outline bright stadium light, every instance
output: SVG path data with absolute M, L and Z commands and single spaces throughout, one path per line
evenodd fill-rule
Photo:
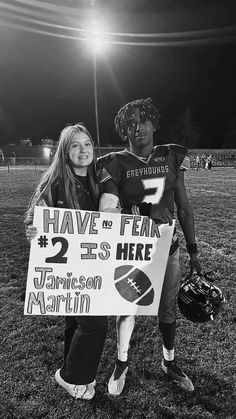
M 50 155 L 50 151 L 51 151 L 49 147 L 44 147 L 43 149 L 45 158 L 48 159 L 49 159 Z
M 102 53 L 106 50 L 108 46 L 108 42 L 107 41 L 104 33 L 100 28 L 97 21 L 92 21 L 91 24 L 91 30 L 89 34 L 89 42 L 91 46 L 92 49 L 97 53 Z

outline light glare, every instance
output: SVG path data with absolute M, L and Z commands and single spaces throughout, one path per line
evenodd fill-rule
M 46 147 L 44 147 L 43 151 L 44 149 L 44 156 L 47 158 L 49 158 L 50 154 L 50 148 Z
M 102 32 L 98 26 L 98 23 L 94 21 L 90 23 L 91 24 L 88 41 L 92 49 L 97 53 L 101 53 L 107 49 L 108 45 L 108 43 L 105 37 L 104 32 Z

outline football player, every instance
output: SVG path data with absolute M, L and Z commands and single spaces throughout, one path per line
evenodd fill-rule
M 190 267 L 200 272 L 200 264 L 198 258 L 194 227 L 194 219 L 192 210 L 188 200 L 184 183 L 184 171 L 188 170 L 190 161 L 185 148 L 179 145 L 172 144 L 153 146 L 153 133 L 158 130 L 160 116 L 156 107 L 151 103 L 151 99 L 140 99 L 129 103 L 120 109 L 115 119 L 115 129 L 123 140 L 129 142 L 129 148 L 119 152 L 112 152 L 102 157 L 98 162 L 98 175 L 103 188 L 100 204 L 100 210 L 105 212 L 117 207 L 129 209 L 132 214 L 138 214 L 148 216 L 162 223 L 167 223 L 171 225 L 174 214 L 174 206 L 176 205 L 178 219 L 184 234 L 190 259 Z M 163 286 L 158 314 L 159 320 L 159 327 L 163 340 L 163 356 L 161 367 L 166 374 L 183 389 L 191 392 L 194 388 L 192 382 L 176 363 L 174 356 L 174 343 L 176 331 L 176 298 L 179 286 L 179 245 L 176 231 L 174 231 Z M 128 349 L 135 322 L 134 316 L 117 316 L 117 344 L 118 354 L 116 364 L 108 385 L 108 392 L 113 395 L 119 395 L 123 391 L 128 365 Z

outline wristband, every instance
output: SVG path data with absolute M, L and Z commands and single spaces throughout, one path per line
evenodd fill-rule
M 152 205 L 151 203 L 147 203 L 143 202 L 144 203 L 139 203 L 138 205 L 140 213 L 140 215 L 145 216 L 149 216 Z
M 189 254 L 190 255 L 194 254 L 198 252 L 197 248 L 197 244 L 195 243 L 188 243 L 190 244 L 186 244 L 187 250 Z
M 145 202 L 143 203 L 135 204 L 131 206 L 124 208 L 121 209 L 121 213 L 124 214 L 131 214 L 136 215 L 149 216 L 152 205 L 151 203 L 145 203 Z

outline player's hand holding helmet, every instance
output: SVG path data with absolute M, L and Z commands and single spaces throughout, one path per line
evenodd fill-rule
M 189 255 L 189 264 L 190 270 L 191 272 L 195 270 L 197 273 L 201 273 L 201 265 L 198 258 L 198 254 L 196 253 L 194 253 Z
M 209 274 L 202 274 L 194 270 L 186 276 L 180 287 L 178 295 L 178 305 L 180 310 L 184 317 L 193 322 L 204 322 L 212 320 L 216 317 L 219 312 L 224 301 L 224 296 L 221 290 L 213 284 L 214 278 L 213 280 Z

